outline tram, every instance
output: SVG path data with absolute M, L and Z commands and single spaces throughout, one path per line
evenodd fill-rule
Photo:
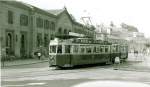
M 68 67 L 73 67 L 79 65 L 95 64 L 102 63 L 114 63 L 114 61 L 115 57 L 119 57 L 122 62 L 126 60 L 128 56 L 128 48 L 127 44 L 112 43 L 110 42 L 98 40 L 93 40 L 89 38 L 83 38 L 65 39 L 61 39 L 55 38 L 55 39 L 50 41 L 49 48 L 49 67 L 57 67 L 61 68 Z

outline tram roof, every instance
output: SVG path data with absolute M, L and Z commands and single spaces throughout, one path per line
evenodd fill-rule
M 54 37 L 61 39 L 66 39 L 75 38 L 79 38 L 76 36 L 68 35 L 62 34 L 61 35 L 57 35 Z
M 71 32 L 68 33 L 70 34 L 59 34 L 55 35 L 55 37 L 60 39 L 64 39 L 77 38 L 83 38 L 88 36 L 82 34 Z

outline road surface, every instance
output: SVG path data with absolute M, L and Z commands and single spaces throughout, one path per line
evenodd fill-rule
M 89 67 L 79 68 L 68 69 L 62 70 L 51 70 L 48 66 L 47 68 L 48 63 L 42 63 L 30 65 L 18 66 L 13 67 L 9 67 L 2 69 L 2 87 L 74 87 L 79 84 L 83 84 L 82 83 L 94 81 L 94 82 L 101 81 L 109 81 L 111 82 L 116 81 L 127 82 L 131 82 L 135 83 L 135 82 L 145 85 L 145 84 L 150 86 L 150 68 L 147 61 L 141 61 L 141 58 L 140 61 L 130 61 L 123 64 L 122 63 L 120 67 L 118 70 L 114 70 L 114 69 L 113 65 L 101 65 Z M 130 54 L 130 59 L 133 60 L 138 60 L 131 55 Z M 148 60 L 149 57 L 146 57 L 146 60 Z

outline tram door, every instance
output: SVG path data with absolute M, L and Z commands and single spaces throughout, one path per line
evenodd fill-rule
M 49 66 L 57 65 L 56 64 L 56 45 L 50 45 L 49 48 Z

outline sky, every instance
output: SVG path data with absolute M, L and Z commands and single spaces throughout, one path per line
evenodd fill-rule
M 100 24 L 109 25 L 111 21 L 117 26 L 118 26 L 122 23 L 126 23 L 127 24 L 132 25 L 138 28 L 139 32 L 140 32 L 144 33 L 145 37 L 150 37 L 150 0 L 17 0 L 20 1 L 25 2 L 29 4 L 33 5 L 42 9 L 61 9 L 65 6 L 70 14 L 71 14 L 79 21 L 81 17 L 91 16 L 90 17 L 93 25 Z

